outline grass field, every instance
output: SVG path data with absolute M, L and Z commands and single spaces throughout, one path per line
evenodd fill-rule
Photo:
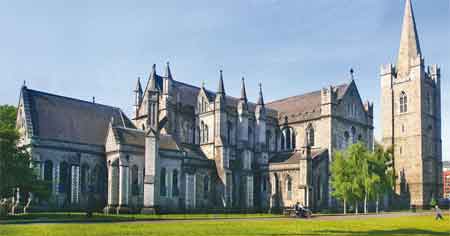
M 432 216 L 407 216 L 409 217 L 383 218 L 366 218 L 346 220 L 300 220 L 292 219 L 219 220 L 187 221 L 180 220 L 146 223 L 142 222 L 124 223 L 99 223 L 79 224 L 80 223 L 59 224 L 0 225 L 0 235 L 5 236 L 21 236 L 56 235 L 60 236 L 71 235 L 81 236 L 88 235 L 103 235 L 107 236 L 124 235 L 135 235 L 206 236 L 219 235 L 223 236 L 240 235 L 250 236 L 267 235 L 281 235 L 285 236 L 292 235 L 366 235 L 370 236 L 375 235 L 409 236 L 424 235 L 437 235 L 450 236 L 450 222 L 448 217 L 445 221 L 435 221 Z

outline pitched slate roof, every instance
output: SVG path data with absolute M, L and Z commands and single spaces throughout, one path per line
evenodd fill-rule
M 33 128 L 33 135 L 36 137 L 79 143 L 99 145 L 104 145 L 106 138 L 109 123 L 113 117 L 115 126 L 120 126 L 130 128 L 135 128 L 133 124 L 123 112 L 118 108 L 81 100 L 61 96 L 30 89 L 23 87 L 21 93 L 24 99 L 25 109 L 27 109 L 31 117 L 31 124 Z
M 298 164 L 303 155 L 301 151 L 296 151 L 292 152 L 276 153 L 269 161 L 270 164 Z M 324 155 L 328 155 L 328 150 L 326 149 L 312 149 L 311 151 L 312 159 L 315 159 L 323 156 Z
M 318 118 L 321 113 L 321 91 L 319 90 L 304 94 L 290 97 L 270 102 L 266 104 L 266 107 L 273 109 L 278 111 L 278 119 L 283 120 L 285 116 L 288 116 L 289 122 Z M 335 87 L 336 94 L 339 101 L 344 95 L 346 91 L 350 84 L 342 84 Z

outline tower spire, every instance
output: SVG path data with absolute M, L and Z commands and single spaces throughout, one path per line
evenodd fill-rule
M 263 84 L 259 83 L 259 94 L 257 102 L 257 106 L 258 105 L 264 106 L 264 102 L 262 90 L 262 85 Z
M 247 98 L 245 85 L 245 81 L 244 77 L 242 77 L 241 92 L 240 98 L 242 101 L 247 102 Z
M 220 72 L 219 85 L 218 84 L 217 94 L 219 95 L 223 95 L 224 97 L 225 93 L 223 78 L 223 72 L 222 70 L 218 71 Z
M 421 56 L 421 50 L 415 20 L 414 14 L 412 6 L 411 0 L 406 0 L 403 22 L 400 44 L 399 52 L 398 56 L 397 69 L 399 73 L 409 72 L 410 66 L 412 65 L 411 61 L 417 58 Z
M 157 89 L 156 84 L 156 64 L 153 64 L 152 69 L 152 71 L 150 75 L 149 82 L 149 89 L 153 91 Z
M 170 63 L 168 62 L 166 62 L 166 65 L 164 77 L 171 79 L 172 79 L 172 76 L 170 68 Z

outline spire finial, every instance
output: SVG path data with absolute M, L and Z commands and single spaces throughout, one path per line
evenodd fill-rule
M 21 86 L 26 88 L 27 87 L 26 84 L 26 80 L 23 80 L 23 85 Z
M 405 10 L 403 19 L 403 23 L 401 35 L 400 46 L 397 64 L 397 70 L 401 73 L 409 72 L 412 60 L 416 59 L 416 58 L 421 56 L 421 51 L 419 39 L 411 0 L 406 0 L 405 6 Z
M 223 78 L 223 70 L 221 70 L 223 69 L 219 70 L 220 74 L 219 83 L 217 91 L 217 94 L 224 95 L 225 95 L 225 92 Z
M 168 60 L 166 63 L 165 75 L 163 75 L 167 78 L 172 79 L 172 76 L 170 68 L 170 63 Z
M 148 81 L 149 85 L 149 89 L 152 90 L 156 90 L 156 64 L 153 64 L 152 69 L 152 71 L 150 75 L 149 82 Z
M 350 76 L 351 80 L 354 80 L 354 74 L 355 72 L 353 68 L 350 68 Z
M 259 94 L 257 104 L 258 105 L 264 106 L 264 102 L 262 88 L 262 83 L 260 83 L 258 84 L 259 88 Z
M 242 81 L 241 86 L 241 94 L 240 99 L 245 102 L 247 102 L 247 98 L 245 84 L 245 79 L 243 76 L 241 80 Z

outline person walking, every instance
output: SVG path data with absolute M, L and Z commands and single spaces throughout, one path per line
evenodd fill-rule
M 438 205 L 435 205 L 436 217 L 435 219 L 438 220 L 442 220 L 444 219 L 442 213 L 442 212 Z

